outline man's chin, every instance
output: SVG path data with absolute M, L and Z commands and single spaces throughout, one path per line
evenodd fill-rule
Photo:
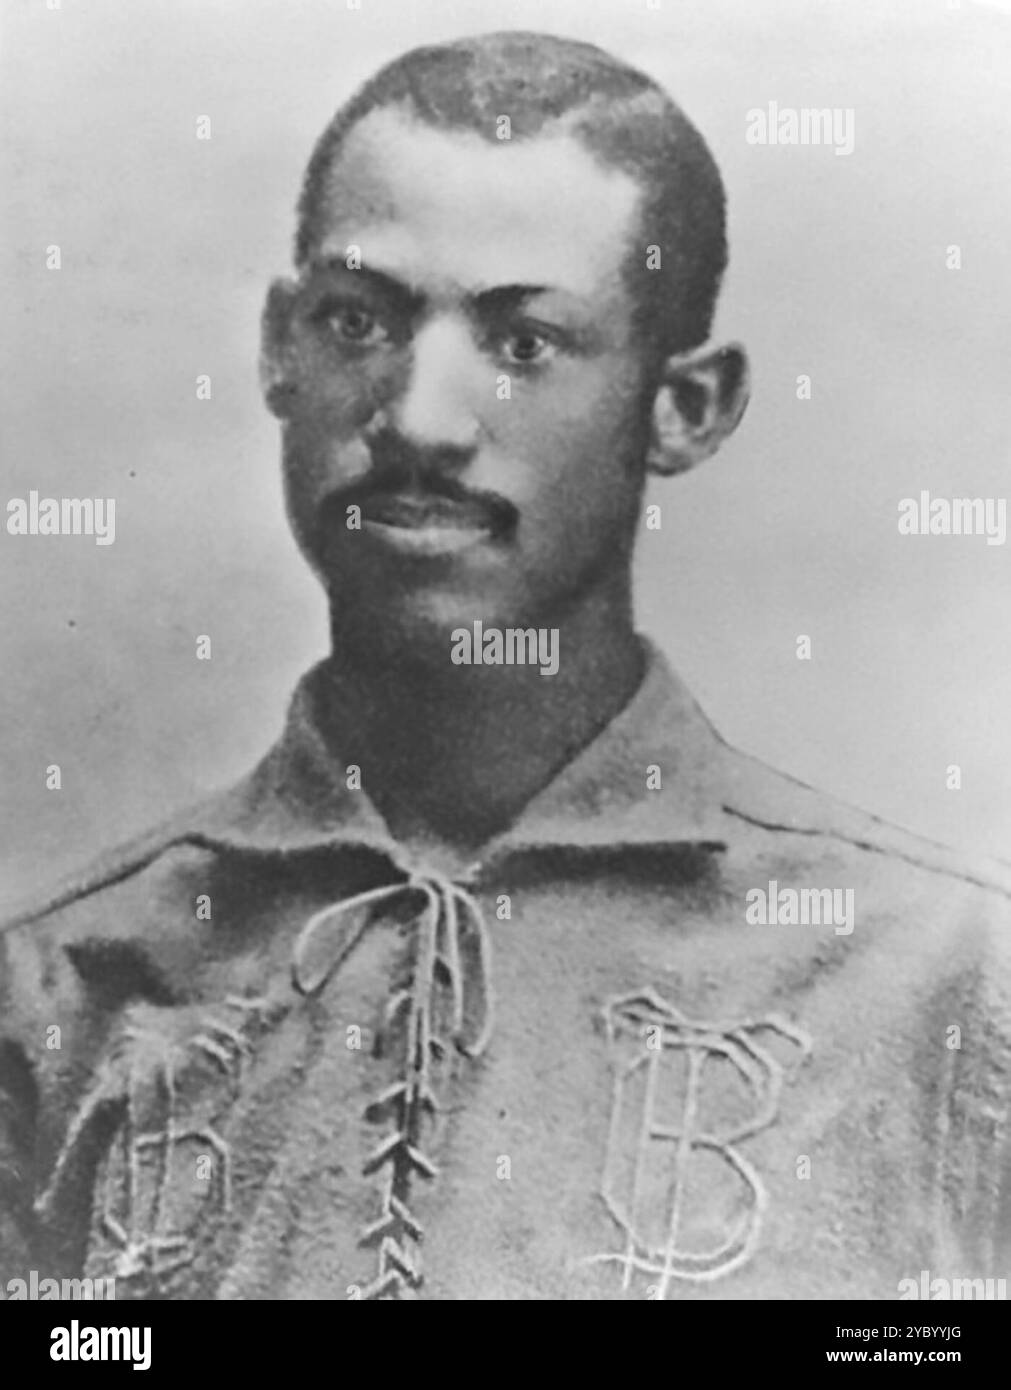
M 475 622 L 481 623 L 483 628 L 516 626 L 515 606 L 504 601 L 503 596 L 475 590 L 466 595 L 429 586 L 352 597 L 347 587 L 328 586 L 334 638 L 344 648 L 365 649 L 408 665 L 443 666 L 452 670 L 451 652 L 460 629 L 473 632 Z

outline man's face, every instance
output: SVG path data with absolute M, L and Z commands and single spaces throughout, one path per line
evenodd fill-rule
M 284 412 L 284 468 L 288 508 L 296 537 L 336 603 L 409 636 L 420 625 L 537 625 L 607 577 L 628 570 L 639 505 L 649 407 L 647 374 L 622 273 L 637 229 L 639 190 L 633 180 L 598 163 L 574 138 L 557 136 L 513 143 L 433 130 L 392 109 L 372 113 L 351 131 L 325 183 L 310 258 L 298 288 L 276 291 L 267 318 L 267 355 L 296 387 Z M 361 507 L 361 529 L 348 528 L 347 507 Z

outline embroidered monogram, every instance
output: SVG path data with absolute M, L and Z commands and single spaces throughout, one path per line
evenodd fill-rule
M 690 1021 L 651 988 L 612 999 L 603 1010 L 608 1038 L 615 1055 L 613 1105 L 601 1191 L 606 1207 L 626 1238 L 623 1251 L 592 1256 L 580 1263 L 617 1263 L 622 1269 L 624 1292 L 630 1290 L 634 1272 L 653 1279 L 648 1296 L 665 1300 L 675 1280 L 712 1281 L 743 1267 L 757 1247 L 769 1196 L 760 1173 L 737 1146 L 776 1122 L 786 1069 L 770 1049 L 775 1041 L 799 1052 L 798 1063 L 810 1055 L 811 1043 L 805 1032 L 776 1016 L 731 1025 Z
M 121 1294 L 134 1297 L 169 1296 L 178 1276 L 195 1258 L 195 1230 L 209 1217 L 227 1214 L 231 1205 L 232 1155 L 218 1125 L 241 1089 L 244 1062 L 251 1054 L 251 1033 L 283 1008 L 268 1001 L 229 996 L 222 1005 L 171 1010 L 142 1004 L 131 1007 L 100 1068 L 98 1080 L 75 1119 L 46 1193 L 37 1206 L 42 1216 L 52 1207 L 63 1181 L 104 1115 L 116 1111 L 122 1116 L 100 1169 L 86 1273 L 114 1276 Z
M 379 1214 L 360 1234 L 359 1245 L 377 1249 L 377 1274 L 360 1290 L 363 1301 L 398 1299 L 421 1286 L 423 1276 L 418 1248 L 424 1232 L 409 1203 L 413 1178 L 435 1179 L 439 1171 L 422 1146 L 428 1126 L 438 1113 L 437 1085 L 451 1076 L 454 1060 L 449 1044 L 461 1055 L 475 1059 L 486 1048 L 492 1030 L 493 1004 L 490 977 L 490 941 L 480 906 L 469 890 L 443 876 L 427 872 L 412 875 L 407 882 L 370 891 L 323 910 L 308 921 L 295 945 L 293 972 L 296 987 L 306 994 L 320 989 L 372 923 L 380 906 L 408 908 L 409 951 L 406 978 L 397 984 L 387 1004 L 385 1022 L 400 1059 L 397 1078 L 364 1109 L 368 1122 L 393 1126 L 365 1161 L 362 1175 L 384 1174 Z

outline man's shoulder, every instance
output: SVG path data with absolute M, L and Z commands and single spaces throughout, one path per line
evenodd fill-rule
M 42 936 L 62 926 L 86 931 L 89 917 L 103 915 L 105 922 L 111 894 L 122 901 L 122 908 L 127 911 L 130 900 L 149 900 L 158 894 L 160 885 L 173 880 L 204 861 L 213 850 L 210 840 L 198 830 L 206 809 L 217 802 L 217 796 L 186 807 L 157 822 L 142 833 L 106 848 L 39 888 L 24 893 L 0 912 L 0 941 L 28 932 Z
M 894 880 L 936 876 L 939 893 L 943 883 L 963 885 L 995 900 L 1011 905 L 1011 863 L 984 854 L 962 850 L 913 832 L 777 769 L 722 742 L 718 791 L 731 835 L 766 847 L 777 842 L 783 854 L 802 868 L 814 868 L 820 865 L 844 866 L 868 880 L 885 875 Z

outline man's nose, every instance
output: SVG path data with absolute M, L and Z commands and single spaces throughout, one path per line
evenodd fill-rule
M 426 450 L 442 448 L 464 451 L 472 450 L 478 442 L 479 422 L 474 410 L 478 354 L 467 323 L 446 317 L 433 320 L 423 326 L 413 339 L 409 370 L 399 392 L 385 404 L 384 414 L 388 425 L 407 442 Z

